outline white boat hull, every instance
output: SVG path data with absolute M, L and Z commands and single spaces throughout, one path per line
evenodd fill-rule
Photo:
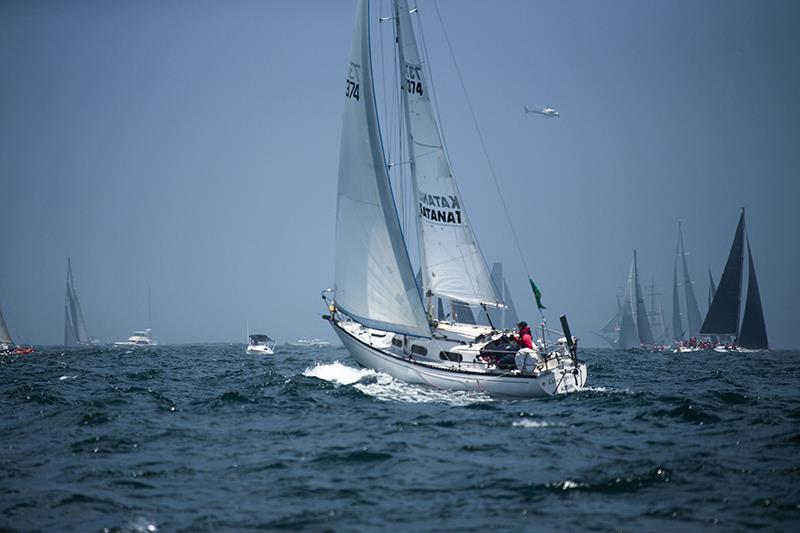
M 537 376 L 523 375 L 495 375 L 435 368 L 393 355 L 383 350 L 370 346 L 353 336 L 333 322 L 334 330 L 355 361 L 362 366 L 383 372 L 395 378 L 409 383 L 429 386 L 442 389 L 476 391 L 495 396 L 522 398 L 536 398 L 568 393 L 580 389 L 586 383 L 587 371 L 585 363 L 579 363 L 577 374 L 570 369 L 552 369 Z
M 259 345 L 251 345 L 246 348 L 246 354 L 252 354 L 273 355 L 274 351 L 271 347 L 267 346 Z

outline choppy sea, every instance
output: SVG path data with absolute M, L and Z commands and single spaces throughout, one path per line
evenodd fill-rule
M 578 394 L 541 400 L 501 400 L 474 393 L 440 391 L 401 383 L 386 375 L 356 367 L 342 347 L 311 348 L 282 345 L 273 356 L 245 355 L 243 345 L 172 345 L 140 350 L 46 348 L 28 356 L 0 356 L 0 531 L 227 531 L 232 530 L 391 531 L 577 531 L 735 531 L 740 530 L 799 531 L 800 519 L 800 351 L 774 351 L 767 354 L 643 353 L 584 350 L 582 356 L 589 365 L 589 385 Z

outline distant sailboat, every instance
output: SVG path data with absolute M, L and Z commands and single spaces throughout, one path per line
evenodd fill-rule
M 508 329 L 515 328 L 519 321 L 518 317 L 509 288 L 505 279 L 503 271 L 503 264 L 500 262 L 495 262 L 492 267 L 491 273 L 491 277 L 493 284 L 501 293 L 502 300 L 505 304 L 505 308 L 488 308 L 485 313 L 488 317 L 495 328 L 500 329 Z M 488 318 L 485 323 L 489 323 Z
M 14 341 L 11 335 L 1 308 L 0 309 L 0 355 L 26 355 L 31 353 L 34 351 L 32 347 L 19 347 Z
M 616 296 L 616 312 L 612 318 L 598 331 L 594 333 L 604 339 L 608 343 L 611 348 L 617 348 L 618 346 L 620 327 L 622 315 L 622 305 L 619 296 Z
M 617 347 L 622 350 L 644 346 L 654 346 L 655 342 L 643 297 L 638 275 L 637 253 L 634 249 L 633 259 L 630 267 L 628 281 L 622 306 L 622 313 L 620 319 L 620 326 Z
M 752 350 L 768 350 L 769 348 L 763 311 L 750 243 L 746 233 L 744 208 L 743 207 L 725 267 L 708 312 L 700 330 L 701 334 L 731 339 L 740 348 Z M 747 248 L 748 264 L 748 282 L 744 313 L 741 323 L 739 323 L 743 275 L 745 244 Z
M 6 322 L 1 307 L 0 309 L 0 350 L 6 350 L 10 347 L 14 345 L 14 342 Z
M 359 1 L 347 73 L 337 190 L 335 288 L 322 293 L 330 305 L 326 317 L 355 362 L 411 383 L 446 389 L 467 390 L 514 397 L 546 396 L 576 391 L 586 382 L 586 364 L 577 359 L 577 346 L 562 316 L 563 336 L 553 343 L 537 345 L 535 350 L 512 350 L 510 366 L 493 356 L 508 343 L 506 335 L 487 326 L 435 320 L 438 299 L 486 308 L 503 306 L 475 237 L 450 166 L 430 96 L 431 87 L 419 52 L 406 0 L 395 0 L 393 18 L 398 68 L 403 87 L 398 96 L 404 129 L 405 160 L 411 176 L 421 272 L 421 288 L 417 285 L 395 203 L 378 118 L 378 110 L 373 86 L 369 2 Z
M 72 347 L 81 346 L 86 346 L 92 344 L 92 339 L 89 337 L 83 312 L 75 289 L 70 257 L 68 259 L 66 285 L 65 306 L 64 345 Z

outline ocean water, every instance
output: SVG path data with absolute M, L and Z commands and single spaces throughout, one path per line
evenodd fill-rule
M 475 393 L 438 391 L 399 382 L 386 375 L 356 367 L 342 347 L 309 348 L 281 345 L 274 356 L 245 355 L 243 345 L 186 345 L 130 351 L 109 348 L 69 351 L 48 348 L 28 356 L 0 356 L 0 529 L 15 531 L 205 531 L 297 529 L 307 531 L 445 530 L 574 531 L 734 531 L 741 530 L 798 531 L 800 521 L 800 352 L 777 351 L 766 354 L 657 354 L 583 350 L 590 371 L 588 388 L 574 395 L 541 400 L 499 400 Z

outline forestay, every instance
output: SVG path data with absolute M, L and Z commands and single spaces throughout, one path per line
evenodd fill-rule
M 413 184 L 424 291 L 432 295 L 473 305 L 477 304 L 502 305 L 502 301 L 492 283 L 488 268 L 477 244 L 449 163 L 434 115 L 429 91 L 430 85 L 425 78 L 406 0 L 397 0 L 395 4 L 399 49 L 401 87 L 404 98 L 404 111 L 409 142 L 411 172 Z
M 340 150 L 336 223 L 336 302 L 339 309 L 367 326 L 413 335 L 430 337 L 430 328 L 414 278 L 401 230 L 391 189 L 380 136 L 373 87 L 369 38 L 369 8 L 366 0 L 361 0 L 358 6 L 346 82 L 346 92 Z

